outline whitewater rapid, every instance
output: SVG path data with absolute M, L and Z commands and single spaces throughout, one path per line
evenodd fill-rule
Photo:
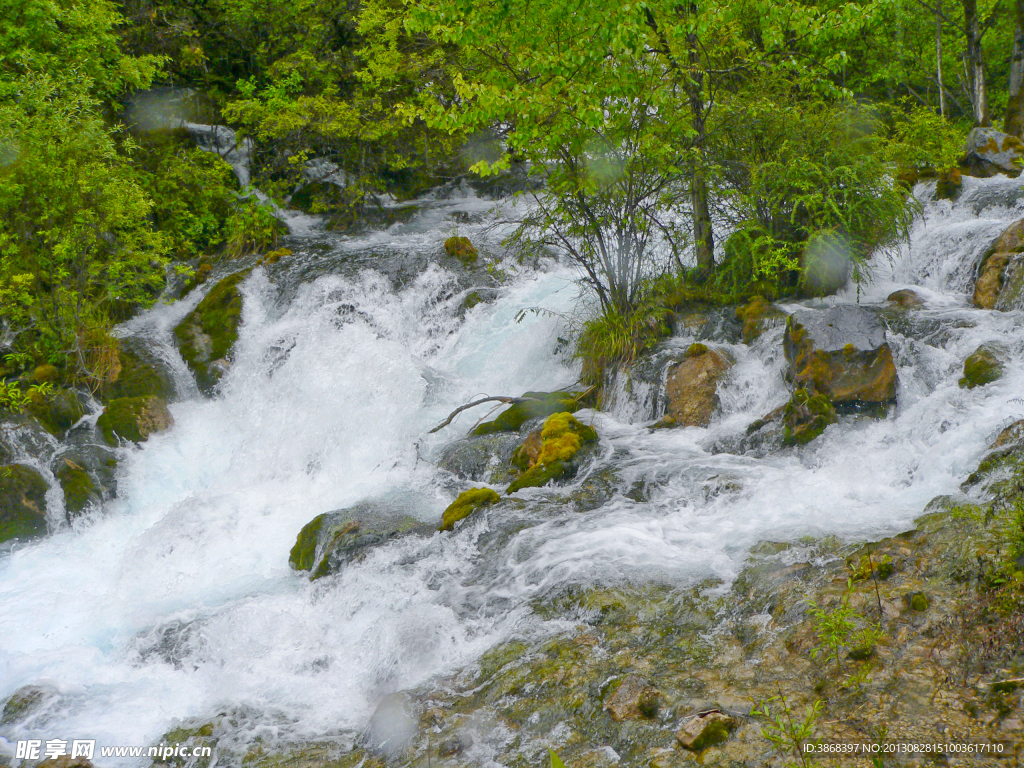
M 410 222 L 355 238 L 315 232 L 289 242 L 298 275 L 309 264 L 309 278 L 284 287 L 259 267 L 242 285 L 245 302 L 234 362 L 215 399 L 203 399 L 173 347 L 171 330 L 202 296 L 155 308 L 123 329 L 161 353 L 174 373 L 180 400 L 170 406 L 176 425 L 121 457 L 117 499 L 54 535 L 0 556 L 0 702 L 23 685 L 41 685 L 52 693 L 25 721 L 0 727 L 0 752 L 24 738 L 96 739 L 102 745 L 149 745 L 177 724 L 236 712 L 238 740 L 346 739 L 362 729 L 382 697 L 471 664 L 489 647 L 510 637 L 563 630 L 532 615 L 531 601 L 571 584 L 655 579 L 683 585 L 711 577 L 729 583 L 756 542 L 828 535 L 860 540 L 905 530 L 933 496 L 955 492 L 1000 428 L 1024 415 L 1024 317 L 1018 312 L 986 312 L 968 306 L 973 266 L 992 238 L 1024 213 L 1019 181 L 967 179 L 959 202 L 932 201 L 926 185 L 916 191 L 926 202 L 909 244 L 891 261 L 880 262 L 860 301 L 881 304 L 892 289 L 916 286 L 929 304 L 889 334 L 899 372 L 898 406 L 885 420 L 845 417 L 808 447 L 760 457 L 722 452 L 717 447 L 787 399 L 779 328 L 749 346 L 727 345 L 737 360 L 721 392 L 722 407 L 709 428 L 649 431 L 630 408 L 578 414 L 601 434 L 601 466 L 613 465 L 624 486 L 640 483 L 649 489 L 646 502 L 618 495 L 596 510 L 548 515 L 497 544 L 486 537 L 492 522 L 485 513 L 453 534 L 405 538 L 376 549 L 338 574 L 313 583 L 287 565 L 298 530 L 316 514 L 382 498 L 424 522 L 435 523 L 460 486 L 432 463 L 445 443 L 463 434 L 481 413 L 427 435 L 451 410 L 476 396 L 571 387 L 578 375 L 561 342 L 579 301 L 572 271 L 551 261 L 534 268 L 503 262 L 507 277 L 492 301 L 458 312 L 467 290 L 440 260 L 401 279 L 373 267 L 375 250 L 414 257 L 436 252 L 455 227 L 493 253 L 500 250 L 487 203 L 472 196 L 431 202 Z M 1010 359 L 1002 380 L 970 391 L 957 386 L 963 360 L 978 344 L 1001 343 Z M 326 259 L 348 266 L 334 270 L 311 269 Z M 543 490 L 526 490 L 519 495 L 542 500 Z M 827 302 L 857 300 L 850 292 Z

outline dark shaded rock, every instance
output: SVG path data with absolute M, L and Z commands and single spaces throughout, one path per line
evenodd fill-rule
M 526 470 L 508 486 L 507 493 L 511 494 L 525 487 L 542 487 L 553 481 L 558 481 L 574 477 L 589 454 L 582 450 L 585 445 L 598 442 L 596 430 L 581 423 L 570 414 L 562 412 L 549 416 L 541 431 L 541 442 L 539 450 L 523 453 L 523 449 L 517 454 L 519 467 L 527 466 Z M 531 462 L 525 457 L 534 456 Z
M 32 399 L 26 408 L 27 412 L 38 420 L 48 432 L 56 436 L 61 436 L 85 415 L 85 410 L 74 390 L 60 388 L 53 391 L 50 395 L 45 397 L 39 396 Z
M 515 432 L 499 433 L 463 438 L 444 447 L 436 465 L 468 481 L 499 484 L 511 481 L 513 473 L 510 463 L 522 439 L 521 435 Z
M 828 398 L 821 394 L 812 394 L 802 388 L 796 390 L 784 409 L 782 418 L 784 427 L 783 445 L 788 446 L 806 444 L 818 436 L 830 425 L 837 421 L 837 413 Z
M 116 446 L 121 439 L 135 442 L 143 442 L 153 433 L 166 429 L 173 424 L 173 418 L 168 410 L 165 402 L 156 396 L 122 398 L 110 401 L 97 421 L 97 426 L 109 445 Z
M 980 262 L 973 297 L 974 305 L 980 308 L 1006 310 L 1020 308 L 1024 294 L 1024 272 L 1021 255 L 1024 250 L 1024 218 L 1008 226 L 993 243 Z
M 242 296 L 237 286 L 249 275 L 251 270 L 244 270 L 227 277 L 216 284 L 197 306 L 174 330 L 182 356 L 196 377 L 197 384 L 203 393 L 209 395 L 230 365 L 230 355 L 233 345 L 237 341 L 242 309 Z
M 995 351 L 991 346 L 983 345 L 965 359 L 963 370 L 963 376 L 959 381 L 959 387 L 964 388 L 973 388 L 993 382 L 1001 378 L 1004 371 L 1004 366 L 997 356 Z
M 797 388 L 807 389 L 809 393 L 825 395 L 837 411 L 859 411 L 880 412 L 896 401 L 897 374 L 890 346 L 886 341 L 885 330 L 876 314 L 865 308 L 853 305 L 840 305 L 829 309 L 798 311 L 789 317 L 784 340 L 784 351 L 790 366 L 788 376 Z
M 39 473 L 24 465 L 12 464 L 0 467 L 0 542 L 16 539 L 28 539 L 45 535 L 47 531 L 45 495 L 48 489 L 47 483 Z
M 710 423 L 712 415 L 719 403 L 717 392 L 718 384 L 734 363 L 730 356 L 720 350 L 712 350 L 700 343 L 694 343 L 687 351 L 683 360 L 670 371 L 666 382 L 667 410 L 665 417 L 658 422 L 657 427 L 683 426 L 694 426 L 707 427 Z
M 468 735 L 461 734 L 445 739 L 438 744 L 437 753 L 439 757 L 452 757 L 460 754 L 472 745 L 472 740 Z
M 1019 139 L 992 128 L 974 128 L 968 136 L 965 148 L 965 155 L 960 161 L 959 165 L 961 172 L 967 175 L 986 178 L 999 174 L 1004 174 L 1014 177 L 1021 173 L 1021 163 L 1024 158 L 1024 143 Z
M 500 501 L 500 497 L 493 489 L 483 488 L 474 488 L 463 492 L 445 509 L 439 531 L 449 531 L 453 530 L 455 523 L 464 519 L 479 510 Z
M 958 196 L 962 188 L 962 174 L 960 168 L 953 168 L 937 174 L 935 196 L 936 199 L 955 200 Z
M 83 511 L 91 505 L 99 504 L 101 500 L 100 491 L 96 483 L 85 468 L 71 458 L 66 456 L 61 461 L 54 473 L 60 483 L 64 493 L 65 507 L 65 513 L 69 520 Z
M 310 571 L 310 579 L 314 580 L 339 570 L 348 563 L 362 559 L 368 550 L 403 535 L 432 533 L 432 527 L 386 504 L 366 502 L 347 509 L 320 514 L 302 528 L 290 553 L 289 563 L 294 570 Z
M 725 742 L 731 733 L 738 725 L 736 718 L 715 709 L 715 711 L 700 713 L 683 722 L 676 734 L 677 741 L 686 749 L 700 753 L 709 747 Z
M 472 431 L 471 435 L 485 435 L 497 432 L 517 432 L 527 421 L 537 418 L 545 418 L 555 413 L 564 412 L 573 413 L 581 407 L 578 395 L 568 392 L 526 392 L 521 396 L 527 399 L 522 402 L 513 404 L 492 421 L 482 423 Z
M 925 304 L 924 299 L 917 293 L 911 289 L 900 289 L 888 295 L 887 301 L 895 306 L 906 309 L 919 307 Z
M 642 718 L 651 718 L 657 716 L 660 695 L 658 690 L 641 677 L 634 675 L 628 675 L 621 680 L 604 702 L 603 707 L 615 721 Z

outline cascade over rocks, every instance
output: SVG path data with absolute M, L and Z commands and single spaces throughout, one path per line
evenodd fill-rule
M 195 308 L 174 330 L 182 357 L 193 372 L 200 390 L 207 395 L 211 395 L 217 383 L 229 367 L 231 350 L 238 337 L 238 328 L 241 322 L 242 298 L 238 286 L 252 271 L 244 270 L 227 277 L 218 282 Z
M 726 352 L 708 348 L 705 344 L 695 343 L 686 352 L 683 360 L 668 372 L 666 387 L 667 400 L 666 415 L 654 426 L 659 427 L 690 426 L 708 427 L 712 416 L 719 403 L 717 392 L 718 384 L 735 362 Z
M 960 162 L 960 171 L 967 175 L 985 178 L 1000 174 L 1005 174 L 1014 178 L 1021 173 L 1021 163 L 1024 158 L 1024 141 L 989 127 L 987 128 L 974 128 L 968 136 L 965 148 L 965 155 Z
M 841 305 L 821 310 L 799 310 L 789 317 L 784 338 L 784 352 L 789 365 L 788 377 L 797 389 L 804 388 L 811 394 L 823 394 L 838 411 L 882 411 L 895 402 L 897 387 L 897 374 L 890 346 L 887 342 L 884 327 L 874 312 L 862 307 L 851 305 Z
M 742 330 L 742 338 L 744 343 L 751 344 L 768 329 L 784 324 L 787 316 L 784 312 L 773 305 L 761 296 L 755 296 L 751 301 L 736 308 L 735 313 L 738 320 L 743 323 Z
M 48 489 L 47 483 L 35 469 L 19 464 L 0 466 L 0 542 L 16 539 L 29 539 L 45 535 L 47 531 L 45 495 Z
M 108 444 L 115 446 L 119 444 L 119 440 L 126 440 L 138 443 L 146 441 L 151 434 L 169 428 L 173 423 L 173 419 L 164 401 L 157 397 L 149 396 L 120 398 L 110 401 L 97 421 L 97 427 L 103 435 Z
M 324 513 L 314 518 L 302 528 L 289 555 L 289 563 L 294 570 L 310 571 L 310 581 L 338 571 L 348 563 L 362 559 L 368 550 L 403 535 L 432 533 L 433 528 L 387 504 L 376 502 L 363 502 L 347 509 Z
M 995 241 L 980 262 L 973 297 L 974 305 L 980 308 L 1006 310 L 1021 308 L 1024 297 L 1024 269 L 1020 269 L 1024 250 L 1024 218 L 1008 227 Z

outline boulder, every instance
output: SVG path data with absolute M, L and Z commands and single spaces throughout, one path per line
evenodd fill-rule
M 85 410 L 76 393 L 69 389 L 60 388 L 45 396 L 38 395 L 31 398 L 26 408 L 27 412 L 38 420 L 47 431 L 56 436 L 62 436 L 85 415 Z
M 26 685 L 15 691 L 5 703 L 0 714 L 0 725 L 10 725 L 21 721 L 27 716 L 38 709 L 46 700 L 54 697 L 57 693 L 53 689 L 37 685 Z
M 105 402 L 115 399 L 153 395 L 168 401 L 172 400 L 176 394 L 172 378 L 156 364 L 142 351 L 138 351 L 122 341 L 118 349 L 117 362 L 107 379 L 100 387 L 97 394 Z
M 856 305 L 840 305 L 827 309 L 798 311 L 789 317 L 784 338 L 784 352 L 789 365 L 788 376 L 797 389 L 804 388 L 812 395 L 822 393 L 839 412 L 857 411 L 882 412 L 896 400 L 897 374 L 890 346 L 887 342 L 884 327 L 874 312 Z
M 660 695 L 658 689 L 651 685 L 641 677 L 634 675 L 628 675 L 622 679 L 609 696 L 605 699 L 603 707 L 615 721 L 623 721 L 628 719 L 651 718 L 657 715 Z
M 732 716 L 717 710 L 697 714 L 683 722 L 676 734 L 677 741 L 685 748 L 691 751 L 700 752 L 710 747 L 721 743 L 727 740 L 731 731 L 738 727 L 738 721 Z
M 121 439 L 135 442 L 143 442 L 153 433 L 166 429 L 173 424 L 173 418 L 168 410 L 167 405 L 161 398 L 150 396 L 121 398 L 110 401 L 97 421 L 97 426 L 109 445 L 116 446 Z
M 1021 255 L 1024 251 L 1024 218 L 1008 227 L 994 242 L 980 262 L 973 297 L 974 305 L 980 308 L 1006 310 L 1020 308 L 1022 304 L 1021 299 L 1024 294 L 1024 269 L 1021 269 Z
M 963 370 L 963 376 L 959 381 L 959 387 L 964 388 L 973 388 L 993 382 L 1001 378 L 1004 370 L 1003 364 L 997 356 L 995 349 L 989 345 L 982 345 L 965 359 Z
M 707 427 L 719 402 L 717 391 L 719 383 L 734 363 L 728 353 L 711 349 L 699 342 L 690 346 L 681 362 L 669 371 L 666 384 L 667 407 L 665 417 L 658 422 L 657 427 L 684 426 Z
M 459 236 L 448 237 L 444 244 L 445 251 L 450 256 L 458 259 L 465 265 L 470 265 L 476 262 L 478 255 L 478 251 L 472 244 L 468 238 Z
M 251 270 L 244 270 L 227 277 L 217 283 L 196 307 L 174 330 L 182 357 L 193 372 L 200 390 L 205 394 L 211 395 L 217 383 L 230 366 L 230 355 L 234 344 L 237 340 L 242 310 L 242 296 L 237 286 L 250 274 Z
M 439 531 L 450 531 L 454 529 L 454 525 L 479 510 L 500 501 L 500 497 L 493 489 L 483 488 L 473 488 L 463 492 L 445 509 Z
M 745 305 L 739 306 L 735 311 L 736 317 L 742 324 L 742 338 L 745 343 L 750 344 L 754 341 L 765 331 L 785 322 L 786 314 L 774 306 L 761 296 L 756 296 Z
M 965 155 L 960 161 L 960 171 L 966 175 L 987 178 L 1001 173 L 1013 177 L 1019 175 L 1024 154 L 1024 143 L 1018 138 L 990 128 L 974 128 L 968 136 L 965 148 Z
M 488 435 L 467 437 L 453 442 L 443 448 L 436 462 L 438 467 L 448 471 L 467 481 L 497 484 L 507 483 L 512 480 L 515 471 L 510 463 L 522 440 L 521 434 L 515 432 L 505 433 L 500 432 Z
M 485 435 L 500 432 L 514 432 L 519 430 L 526 422 L 536 418 L 545 418 L 555 413 L 564 412 L 573 413 L 581 407 L 578 395 L 570 392 L 527 392 L 522 395 L 523 401 L 512 405 L 492 421 L 481 423 L 470 434 L 474 435 Z
M 597 442 L 598 436 L 594 429 L 581 423 L 569 413 L 563 412 L 549 416 L 541 429 L 539 450 L 536 450 L 536 438 L 529 436 L 512 461 L 520 468 L 525 467 L 525 471 L 509 485 L 506 492 L 510 494 L 526 487 L 542 487 L 553 481 L 573 478 L 587 455 L 583 446 Z
M 294 570 L 310 571 L 310 579 L 314 580 L 338 571 L 346 564 L 363 558 L 368 550 L 402 535 L 414 533 L 430 533 L 431 527 L 386 505 L 366 502 L 347 509 L 320 514 L 302 528 L 290 553 L 289 563 Z
M 98 486 L 84 466 L 66 456 L 54 472 L 63 490 L 65 503 L 65 514 L 69 520 L 84 511 L 87 507 L 100 503 L 101 499 Z
M 825 395 L 818 393 L 813 394 L 801 388 L 795 391 L 791 399 L 784 408 L 782 418 L 784 429 L 782 444 L 788 446 L 806 444 L 822 433 L 829 425 L 837 422 L 837 415 L 834 407 Z
M 921 307 L 925 304 L 924 299 L 916 292 L 911 289 L 900 289 L 888 295 L 886 300 L 897 307 L 905 309 Z
M 47 483 L 39 473 L 24 465 L 12 464 L 0 467 L 0 542 L 16 539 L 28 539 L 45 535 L 47 531 L 45 495 L 48 489 Z

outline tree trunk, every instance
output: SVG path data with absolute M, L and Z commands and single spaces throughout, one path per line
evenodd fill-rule
M 977 8 L 977 0 L 962 0 L 965 22 L 965 34 L 967 46 L 966 54 L 967 72 L 971 94 L 975 127 L 986 127 L 991 124 L 989 110 L 985 78 L 984 63 L 979 31 L 979 20 Z
M 1009 96 L 1004 127 L 1005 133 L 1024 139 L 1024 0 L 1017 0 L 1015 6 L 1016 25 L 1014 45 L 1010 68 L 1009 87 Z
M 704 89 L 705 76 L 700 64 L 700 57 L 697 36 L 692 33 L 688 35 L 690 72 L 686 80 L 686 91 L 692 117 L 692 124 L 695 134 L 695 148 L 697 152 L 697 167 L 691 182 L 691 208 L 696 262 L 699 268 L 709 270 L 714 268 L 714 242 L 710 215 L 708 183 L 704 174 L 705 155 L 704 150 L 706 133 L 705 116 Z M 691 6 L 690 13 L 696 16 L 696 6 Z
M 942 36 L 941 13 L 941 0 L 937 0 L 935 17 L 936 33 L 937 82 L 940 107 L 940 115 L 944 118 L 946 114 L 945 96 L 942 69 Z

